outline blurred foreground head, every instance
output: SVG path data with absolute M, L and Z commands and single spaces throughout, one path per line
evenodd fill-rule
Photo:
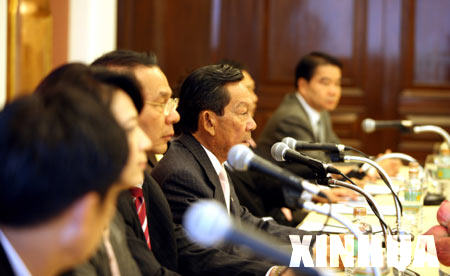
M 58 81 L 53 81 L 50 75 L 43 81 L 34 94 L 18 99 L 5 107 L 0 114 L 0 157 L 3 161 L 0 171 L 0 228 L 33 275 L 54 275 L 85 260 L 95 249 L 115 209 L 116 197 L 123 187 L 117 182 L 128 159 L 128 144 L 125 132 L 117 122 L 109 108 L 99 100 L 98 95 L 109 95 L 112 88 L 101 83 L 92 78 L 87 67 L 77 65 L 64 77 L 58 76 Z M 97 89 L 97 94 L 85 93 L 90 89 Z M 65 81 L 74 77 L 75 81 Z M 84 85 L 74 85 L 78 81 Z

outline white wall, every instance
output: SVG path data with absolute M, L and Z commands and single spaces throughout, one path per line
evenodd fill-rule
M 7 13 L 8 10 L 7 5 L 7 0 L 0 0 L 0 109 L 2 109 L 6 101 L 6 82 L 7 58 Z
M 117 0 L 70 0 L 69 5 L 69 25 L 68 62 L 78 61 L 90 63 L 102 54 L 110 51 L 116 49 L 116 39 L 117 35 L 116 31 L 117 21 Z

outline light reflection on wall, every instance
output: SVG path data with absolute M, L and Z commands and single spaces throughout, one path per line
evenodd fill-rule
M 9 101 L 21 95 L 31 93 L 42 78 L 51 70 L 52 58 L 52 19 L 49 0 L 12 0 L 8 2 L 8 67 L 7 100 Z

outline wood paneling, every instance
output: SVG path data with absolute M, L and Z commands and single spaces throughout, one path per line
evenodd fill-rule
M 450 11 L 450 1 L 444 0 L 436 0 L 431 2 L 426 0 L 417 0 L 415 5 L 414 44 L 414 84 L 421 84 L 441 86 L 443 85 L 450 86 L 450 19 L 449 15 Z
M 333 1 L 334 0 L 308 1 L 285 0 L 283 1 L 271 0 L 269 8 L 267 52 L 266 50 L 268 67 L 266 78 L 264 81 L 270 83 L 294 83 L 294 69 L 300 57 L 312 51 L 317 50 L 332 53 L 340 58 L 344 61 L 346 70 L 350 71 L 353 53 L 355 5 L 353 0 Z
M 450 132 L 450 18 L 446 15 L 450 10 L 450 2 L 444 0 L 432 1 L 417 0 L 403 2 L 402 16 L 403 20 L 402 44 L 403 56 L 402 60 L 403 78 L 398 94 L 398 106 L 399 117 L 410 119 L 421 125 L 438 125 Z M 425 134 L 414 134 L 402 135 L 398 146 L 398 150 L 407 152 L 421 160 L 430 152 L 434 144 L 443 140 L 439 135 L 427 133 Z
M 446 0 L 300 0 L 180 0 L 176 1 L 154 0 L 119 0 L 118 47 L 139 50 L 152 50 L 156 52 L 171 84 L 175 87 L 190 70 L 203 65 L 213 63 L 223 58 L 235 59 L 247 65 L 256 82 L 259 103 L 255 117 L 258 127 L 254 134 L 256 138 L 285 94 L 294 90 L 294 68 L 300 57 L 314 50 L 325 51 L 343 60 L 343 96 L 338 107 L 332 114 L 334 127 L 344 143 L 355 146 L 369 154 L 375 154 L 389 148 L 406 152 L 422 160 L 433 144 L 441 139 L 433 135 L 403 135 L 394 130 L 386 130 L 368 134 L 362 133 L 360 123 L 364 118 L 389 119 L 412 118 L 424 123 L 441 123 L 450 118 L 450 34 L 450 20 L 447 15 L 450 10 L 450 3 Z

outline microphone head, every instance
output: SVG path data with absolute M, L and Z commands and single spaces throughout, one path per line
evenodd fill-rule
M 284 154 L 287 149 L 289 149 L 288 145 L 282 142 L 278 142 L 274 144 L 273 145 L 271 148 L 271 154 L 274 159 L 279 162 L 281 162 L 285 161 Z
M 296 146 L 297 140 L 291 137 L 286 137 L 282 139 L 282 142 L 286 144 L 289 148 L 295 150 L 296 148 Z
M 231 218 L 223 207 L 217 202 L 213 200 L 200 200 L 187 209 L 183 217 L 183 225 L 186 229 L 187 235 L 192 241 L 204 246 L 211 246 L 219 243 L 224 240 L 232 228 Z
M 369 133 L 375 131 L 376 125 L 376 121 L 372 119 L 368 118 L 367 118 L 362 121 L 361 126 L 364 132 Z
M 246 146 L 242 144 L 238 144 L 238 145 L 233 146 L 228 153 L 228 157 L 227 162 L 235 169 L 239 171 L 246 171 L 248 168 L 249 164 L 251 161 L 255 154 Z

